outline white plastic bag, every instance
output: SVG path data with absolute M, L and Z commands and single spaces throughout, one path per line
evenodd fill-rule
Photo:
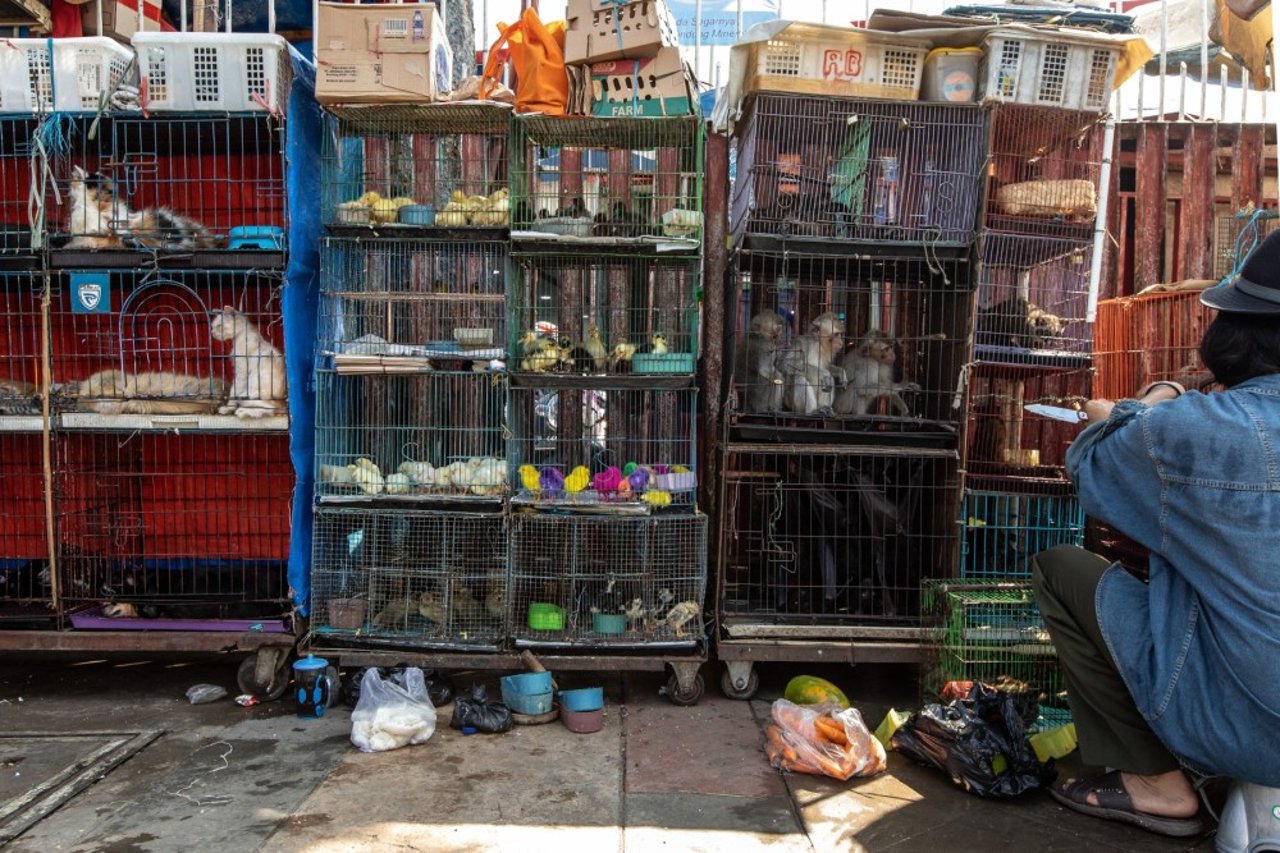
M 429 698 L 422 670 L 416 667 L 408 668 L 404 674 L 404 686 L 382 678 L 376 668 L 370 667 L 361 681 L 360 698 L 352 714 L 351 743 L 364 752 L 378 752 L 426 742 L 436 729 L 436 711 Z

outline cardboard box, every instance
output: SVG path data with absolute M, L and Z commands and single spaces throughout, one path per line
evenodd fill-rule
M 91 0 L 81 5 L 82 30 L 84 36 L 104 35 L 127 43 L 138 30 L 138 14 L 139 0 L 102 0 L 102 12 L 103 32 L 98 34 L 97 0 Z M 161 0 L 142 0 L 146 32 L 162 32 Z
M 566 11 L 567 25 L 565 47 L 566 64 L 582 63 L 655 56 L 660 49 L 679 45 L 676 24 L 664 0 L 638 0 L 620 5 L 602 4 L 597 0 L 568 0 Z
M 349 3 L 321 2 L 316 29 L 317 100 L 323 104 L 344 103 L 428 103 L 445 95 L 451 90 L 453 57 L 438 8 L 432 3 L 414 3 L 379 5 L 360 5 Z
M 653 57 L 595 63 L 590 68 L 591 113 L 598 116 L 632 116 L 655 117 L 696 113 L 698 106 L 698 92 L 692 69 L 681 60 L 678 48 L 665 46 Z

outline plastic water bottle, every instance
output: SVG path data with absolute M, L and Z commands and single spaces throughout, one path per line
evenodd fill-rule
M 424 17 L 421 10 L 415 10 L 413 15 L 412 24 L 412 38 L 414 42 L 420 42 L 424 40 L 425 36 L 425 24 Z

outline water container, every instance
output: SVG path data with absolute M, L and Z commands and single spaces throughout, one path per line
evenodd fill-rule
M 978 48 L 940 48 L 930 51 L 925 60 L 921 94 L 921 100 L 959 103 L 972 101 L 976 98 L 978 76 L 982 50 Z

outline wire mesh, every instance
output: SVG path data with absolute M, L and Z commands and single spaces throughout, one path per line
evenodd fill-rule
M 479 241 L 464 243 L 372 238 L 356 239 L 327 238 L 322 243 L 320 326 L 316 342 L 322 362 L 341 372 L 389 372 L 437 369 L 470 371 L 477 363 L 487 370 L 489 361 L 504 358 L 506 341 L 506 296 L 507 254 L 505 242 Z
M 579 254 L 520 255 L 512 283 L 511 373 L 527 375 L 553 373 L 576 375 L 601 374 L 652 376 L 656 379 L 693 375 L 698 351 L 697 310 L 701 294 L 700 262 L 696 259 L 663 259 Z
M 153 433 L 128 431 L 67 433 L 56 436 L 54 490 L 61 593 L 71 606 L 134 603 L 139 615 L 204 618 L 248 618 L 281 614 L 289 610 L 286 574 L 294 477 L 287 436 L 266 434 Z
M 926 666 L 926 692 L 935 697 L 948 681 L 983 681 L 1012 696 L 1016 710 L 1035 728 L 1045 729 L 1068 723 L 1071 718 L 1064 679 L 1049 635 L 1040 615 L 1028 582 L 993 580 L 975 583 L 929 583 L 922 592 L 931 623 L 937 627 L 936 642 Z
M 0 116 L 0 253 L 7 254 L 29 251 L 32 247 L 30 210 L 29 206 L 34 155 L 33 138 L 38 122 L 33 116 Z
M 507 228 L 510 215 L 508 191 L 508 134 L 510 108 L 441 104 L 415 108 L 342 109 L 338 116 L 329 116 L 322 143 L 323 185 L 323 221 L 330 226 L 404 226 L 443 228 Z
M 1205 373 L 1197 351 L 1203 334 L 1216 315 L 1215 310 L 1200 303 L 1200 291 L 1156 293 L 1099 302 L 1096 320 L 1094 396 L 1114 400 L 1132 396 L 1147 383 L 1158 380 L 1188 382 L 1198 374 Z
M 511 634 L 519 645 L 625 646 L 671 646 L 696 644 L 705 637 L 703 613 L 707 574 L 707 517 L 700 515 L 649 517 L 592 517 L 521 511 L 512 516 L 511 559 Z
M 958 105 L 758 93 L 747 100 L 743 120 L 738 123 L 737 172 L 731 207 L 731 228 L 736 241 L 749 234 L 773 234 L 875 242 L 893 242 L 964 246 L 971 241 L 977 222 L 986 155 L 986 113 L 976 105 Z
M 452 373 L 435 372 L 399 375 L 342 375 L 327 371 L 316 372 L 316 435 L 317 493 L 324 501 L 421 501 L 496 500 L 508 493 L 508 472 L 503 427 L 505 384 L 500 374 Z
M 697 237 L 701 229 L 702 170 L 702 126 L 696 116 L 649 118 L 585 118 L 563 119 L 531 115 L 514 118 L 511 202 L 513 231 L 534 231 L 545 237 L 565 236 L 627 242 L 650 236 Z
M 1000 104 L 992 109 L 985 226 L 999 232 L 1065 239 L 1087 240 L 1091 237 L 1098 206 L 1098 186 L 1101 173 L 1103 126 L 1099 113 L 1020 104 Z
M 960 261 L 931 262 L 919 259 L 751 253 L 738 265 L 737 300 L 733 307 L 733 394 L 729 403 L 737 422 L 777 428 L 836 431 L 929 433 L 954 436 L 961 416 L 957 393 L 968 356 L 972 302 L 968 264 Z
M 1080 432 L 1080 425 L 1030 413 L 1024 407 L 1033 403 L 1079 410 L 1090 397 L 1090 370 L 1063 371 L 978 364 L 972 367 L 969 378 L 969 404 L 966 452 L 967 484 L 978 490 L 1021 494 L 1066 495 L 1071 493 L 1064 466 L 1066 449 Z
M 150 252 L 188 252 L 220 249 L 281 252 L 284 248 L 287 216 L 283 119 L 266 113 L 224 115 L 93 117 L 72 119 L 69 150 L 55 154 L 52 165 L 59 193 L 50 193 L 43 199 L 52 246 L 71 250 L 135 249 Z
M 88 425 L 107 423 L 101 416 L 140 415 L 222 415 L 245 428 L 272 423 L 264 419 L 287 414 L 279 275 L 203 270 L 198 272 L 113 269 L 59 272 L 52 280 L 51 343 L 54 401 L 60 411 L 95 416 L 71 419 Z
M 643 390 L 602 386 L 586 390 L 573 388 L 513 388 L 508 396 L 509 456 L 513 468 L 515 496 L 519 502 L 620 511 L 652 509 L 692 504 L 696 499 L 696 392 L 692 390 Z
M 0 428 L 4 428 L 5 419 L 16 417 L 29 419 L 42 413 L 40 394 L 42 356 L 44 343 L 41 303 L 44 290 L 43 275 L 31 272 L 0 272 L 0 312 L 4 313 L 0 325 Z
M 1094 326 L 1086 320 L 1092 251 L 1091 244 L 1075 241 L 987 233 L 980 244 L 981 262 L 977 270 L 978 300 L 974 334 L 975 358 L 996 363 L 1071 366 L 1086 362 L 1092 348 Z
M 1230 216 L 1221 216 L 1216 219 L 1214 238 L 1213 275 L 1219 281 L 1233 275 L 1253 247 L 1280 226 L 1280 215 L 1273 210 L 1244 210 Z
M 52 596 L 45 503 L 45 480 L 43 470 L 43 436 L 37 433 L 7 433 L 0 433 L 0 514 L 4 519 L 5 535 L 0 540 L 0 622 L 42 620 L 51 616 Z
M 1027 495 L 966 490 L 961 505 L 960 523 L 963 529 L 960 576 L 964 578 L 1024 578 L 1030 575 L 1030 558 L 1040 552 L 1061 544 L 1083 545 L 1085 515 L 1073 495 Z
M 920 581 L 952 577 L 957 561 L 956 524 L 959 484 L 955 453 L 944 451 L 903 452 L 888 449 L 797 446 L 732 445 L 725 459 L 721 529 L 722 580 L 719 606 L 724 620 L 793 626 L 816 625 L 910 623 L 920 618 Z
M 313 629 L 320 635 L 345 636 L 404 645 L 498 647 L 506 635 L 508 578 L 506 520 L 501 513 L 322 508 L 316 511 L 312 579 Z

